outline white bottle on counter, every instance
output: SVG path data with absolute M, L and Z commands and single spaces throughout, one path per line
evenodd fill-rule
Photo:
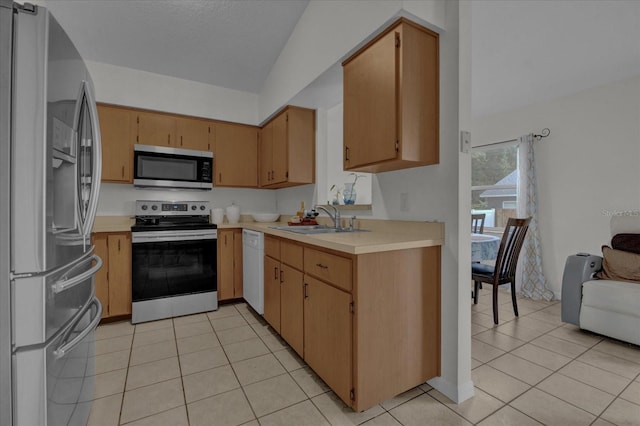
M 232 202 L 232 204 L 226 208 L 226 213 L 227 219 L 229 223 L 238 223 L 240 216 L 240 208 Z

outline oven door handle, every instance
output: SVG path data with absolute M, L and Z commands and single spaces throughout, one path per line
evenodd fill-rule
M 156 235 L 158 236 L 149 235 L 139 236 L 134 233 L 132 235 L 132 244 L 145 243 L 162 242 L 185 241 L 208 240 L 213 240 L 217 239 L 217 234 L 200 234 L 178 235 Z

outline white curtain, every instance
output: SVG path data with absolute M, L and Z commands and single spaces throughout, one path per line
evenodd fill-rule
M 538 205 L 534 155 L 534 137 L 532 133 L 519 138 L 518 155 L 518 196 L 517 207 L 518 217 L 532 217 L 522 249 L 521 256 L 522 276 L 521 281 L 521 292 L 524 296 L 535 300 L 544 299 L 548 301 L 553 298 L 553 292 L 548 289 L 542 267 L 542 260 L 540 239 L 538 227 Z

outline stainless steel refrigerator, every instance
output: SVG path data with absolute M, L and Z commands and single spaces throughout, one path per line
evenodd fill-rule
M 85 425 L 91 408 L 95 370 L 94 357 L 94 332 L 101 316 L 102 307 L 95 296 L 94 275 L 103 264 L 90 245 L 90 234 L 97 208 L 101 171 L 101 157 L 99 128 L 92 83 L 83 60 L 62 28 L 45 8 L 0 0 L 0 425 L 29 426 Z

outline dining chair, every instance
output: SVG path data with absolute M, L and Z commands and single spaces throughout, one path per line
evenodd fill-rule
M 484 229 L 484 225 L 486 214 L 482 213 L 483 214 L 472 214 L 472 233 L 481 234 L 483 233 Z
M 503 234 L 501 242 L 499 247 L 496 261 L 494 266 L 478 263 L 472 263 L 472 279 L 474 282 L 474 304 L 478 303 L 478 291 L 482 282 L 493 285 L 493 309 L 494 323 L 498 325 L 498 286 L 510 283 L 513 307 L 515 316 L 518 316 L 516 296 L 515 276 L 518 259 L 530 222 L 531 218 L 509 218 Z

